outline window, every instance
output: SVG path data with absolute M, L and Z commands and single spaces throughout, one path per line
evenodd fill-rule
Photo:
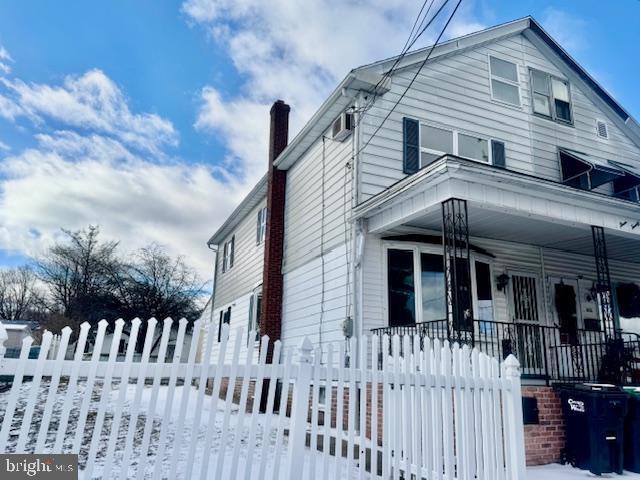
M 256 229 L 256 243 L 257 245 L 261 244 L 264 240 L 266 231 L 267 211 L 266 207 L 263 207 L 258 213 Z
M 417 322 L 427 322 L 447 319 L 445 280 L 443 260 L 441 247 L 426 246 L 387 247 L 388 320 L 390 326 L 398 326 L 411 325 Z M 474 268 L 471 272 L 472 298 L 467 294 L 468 302 L 473 302 L 474 310 L 474 318 L 489 322 L 494 320 L 491 269 L 488 261 L 478 259 L 472 254 Z M 458 258 L 456 265 L 457 272 L 460 276 L 468 265 L 466 259 Z M 463 289 L 458 293 L 459 301 L 465 303 Z M 463 310 L 472 306 L 470 303 Z M 487 330 L 492 327 L 487 325 Z
M 223 260 L 222 271 L 225 272 L 229 270 L 233 267 L 234 261 L 234 252 L 235 236 L 232 236 L 230 240 L 224 243 L 223 252 Z
M 480 320 L 479 329 L 480 333 L 492 333 L 493 328 L 493 324 L 488 322 L 494 322 L 494 313 L 492 293 L 492 282 L 490 264 L 482 261 L 474 261 L 475 273 L 475 291 L 477 302 L 475 310 L 475 317 Z
M 459 134 L 458 139 L 458 155 L 488 163 L 489 159 L 489 152 L 488 141 L 485 139 L 464 134 Z
M 222 334 L 222 328 L 223 324 L 227 324 L 228 325 L 230 324 L 231 314 L 231 307 L 228 307 L 227 310 L 222 310 L 221 309 L 219 318 L 218 337 L 218 342 L 222 341 L 221 340 Z
M 415 286 L 413 256 L 413 250 L 404 250 L 390 249 L 388 252 L 388 291 L 389 313 L 389 326 L 398 326 L 414 324 L 416 320 L 415 311 Z
M 259 341 L 260 337 L 260 321 L 261 317 L 262 297 L 262 287 L 258 287 L 254 292 L 250 298 L 249 317 L 249 326 L 248 331 L 255 331 L 255 341 Z M 249 340 L 247 337 L 247 345 L 249 344 Z
M 491 56 L 489 57 L 490 65 L 491 87 L 492 98 L 496 100 L 516 106 L 520 106 L 520 99 L 518 75 L 518 66 L 514 63 Z
M 565 80 L 553 76 L 547 73 L 532 69 L 530 69 L 533 104 L 533 113 L 540 115 L 565 123 L 572 124 L 572 113 L 569 83 Z
M 440 320 L 446 318 L 445 296 L 444 273 L 442 255 L 423 253 L 421 255 L 421 280 L 422 302 L 422 321 Z
M 453 140 L 453 131 L 422 124 L 421 129 L 421 162 L 422 166 L 428 165 L 441 156 L 448 153 L 454 153 Z
M 457 131 L 425 124 L 422 124 L 420 129 L 421 167 L 428 165 L 440 157 L 446 154 L 450 154 L 457 155 L 486 163 L 489 163 L 492 153 L 492 145 L 495 145 L 496 141 L 470 134 L 462 133 Z M 503 167 L 504 165 L 504 142 L 498 142 L 502 148 L 500 160 Z

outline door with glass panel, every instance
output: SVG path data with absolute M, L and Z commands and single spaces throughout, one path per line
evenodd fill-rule
M 503 344 L 504 355 L 512 353 L 518 357 L 524 373 L 531 374 L 541 374 L 544 366 L 543 332 L 539 325 L 543 324 L 541 317 L 541 292 L 539 287 L 540 283 L 538 275 L 525 272 L 510 272 L 510 288 L 511 310 L 513 325 L 508 330 L 508 335 L 502 340 Z

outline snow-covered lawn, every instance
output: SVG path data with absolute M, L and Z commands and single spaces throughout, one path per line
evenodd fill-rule
M 608 478 L 624 480 L 640 480 L 640 474 L 625 471 L 624 475 L 610 474 L 604 474 L 598 477 L 585 470 L 574 468 L 569 465 L 552 464 L 550 465 L 535 467 L 529 467 L 527 470 L 527 480 L 572 480 L 594 478 Z
M 150 449 L 146 453 L 145 478 L 152 478 L 155 463 L 161 460 L 163 477 L 169 473 L 169 466 L 174 450 L 178 449 L 178 479 L 186 478 L 189 440 L 195 435 L 197 439 L 191 478 L 200 478 L 200 467 L 206 452 L 210 459 L 209 469 L 203 478 L 213 478 L 216 464 L 224 449 L 222 478 L 230 478 L 229 471 L 234 447 L 238 436 L 240 441 L 238 478 L 244 477 L 250 436 L 251 414 L 244 414 L 242 430 L 238 430 L 240 417 L 237 406 L 232 405 L 228 428 L 223 439 L 223 420 L 225 403 L 206 394 L 200 419 L 196 418 L 197 389 L 193 387 L 175 386 L 173 401 L 167 416 L 165 409 L 168 399 L 168 387 L 161 386 L 157 395 L 155 408 L 151 409 L 152 399 L 152 386 L 145 386 L 142 393 L 138 418 L 134 432 L 133 450 L 127 470 L 127 478 L 135 478 L 143 454 L 141 450 L 144 427 L 148 415 L 152 416 L 152 423 Z M 107 403 L 107 409 L 99 440 L 93 478 L 102 478 L 105 466 L 105 458 L 112 433 L 115 406 L 120 393 L 120 385 L 114 384 Z M 270 473 L 276 460 L 274 448 L 276 434 L 274 429 L 278 423 L 278 416 L 271 416 L 271 432 L 265 440 L 263 424 L 266 420 L 266 415 L 260 415 L 254 442 L 252 478 L 258 478 L 257 471 L 261 456 L 261 445 L 267 440 L 266 472 Z M 112 477 L 120 478 L 119 474 L 136 388 L 135 384 L 128 384 L 126 388 L 126 399 L 118 432 Z M 92 400 L 82 440 L 83 447 L 80 453 L 80 465 L 83 470 L 87 460 L 87 451 L 94 431 L 101 386 L 96 386 L 92 393 Z M 83 398 L 87 393 L 81 383 L 75 396 L 63 447 L 66 452 L 71 450 L 78 425 L 78 412 Z M 38 400 L 33 416 L 27 449 L 33 450 L 41 421 L 49 386 L 43 382 L 38 393 Z M 31 384 L 26 382 L 22 389 L 9 439 L 8 453 L 14 451 L 20 430 L 20 426 Z M 55 439 L 59 418 L 66 392 L 66 386 L 62 385 L 58 388 L 57 397 L 47 437 L 46 451 L 50 451 Z M 182 437 L 177 439 L 177 429 L 182 396 L 185 388 L 190 388 Z M 158 459 L 158 443 L 162 430 L 166 429 L 166 447 L 162 458 Z M 316 458 L 316 471 L 322 463 L 321 454 L 308 451 L 305 458 L 306 469 L 313 454 Z M 0 396 L 0 420 L 4 417 L 8 392 L 2 392 Z M 211 436 L 211 447 L 205 452 L 207 431 Z M 215 418 L 212 424 L 208 421 L 214 408 Z M 287 440 L 285 436 L 282 452 L 286 452 Z M 284 458 L 281 457 L 280 472 L 284 467 Z

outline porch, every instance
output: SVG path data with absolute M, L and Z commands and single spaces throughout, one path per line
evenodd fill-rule
M 364 320 L 366 326 L 377 333 L 412 335 L 468 344 L 502 360 L 512 352 L 520 360 L 525 378 L 534 383 L 566 383 L 592 381 L 638 384 L 640 367 L 640 232 L 640 204 L 453 157 L 447 155 L 359 207 L 358 217 L 366 220 L 369 244 L 379 244 L 379 251 L 364 260 L 381 262 L 381 318 Z M 365 290 L 370 279 L 362 280 Z

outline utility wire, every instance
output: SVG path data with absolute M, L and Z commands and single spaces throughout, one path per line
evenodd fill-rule
M 359 118 L 358 125 L 366 112 L 373 106 L 378 95 L 377 90 L 380 85 L 395 72 L 397 66 L 402 60 L 411 48 L 439 15 L 450 0 L 445 0 L 440 6 L 437 11 L 423 28 L 423 25 L 428 16 L 430 10 L 435 0 L 432 0 L 427 10 L 420 23 L 420 31 L 416 33 L 412 40 L 411 36 L 415 30 L 415 26 L 420 15 L 418 17 L 401 53 L 397 56 L 391 68 L 384 73 L 373 89 L 373 97 L 361 110 L 362 115 Z
M 378 133 L 384 124 L 395 110 L 398 105 L 412 86 L 423 68 L 429 59 L 435 48 L 444 34 L 447 28 L 461 4 L 462 0 L 458 0 L 456 5 L 432 47 L 425 58 L 420 65 L 418 69 L 408 85 L 389 111 L 383 120 L 378 126 L 374 132 L 367 140 L 363 146 L 359 148 L 356 154 L 357 155 L 365 148 L 368 146 L 371 141 Z M 428 26 L 440 12 L 442 8 L 449 1 L 447 0 L 439 10 L 421 33 L 425 31 Z

